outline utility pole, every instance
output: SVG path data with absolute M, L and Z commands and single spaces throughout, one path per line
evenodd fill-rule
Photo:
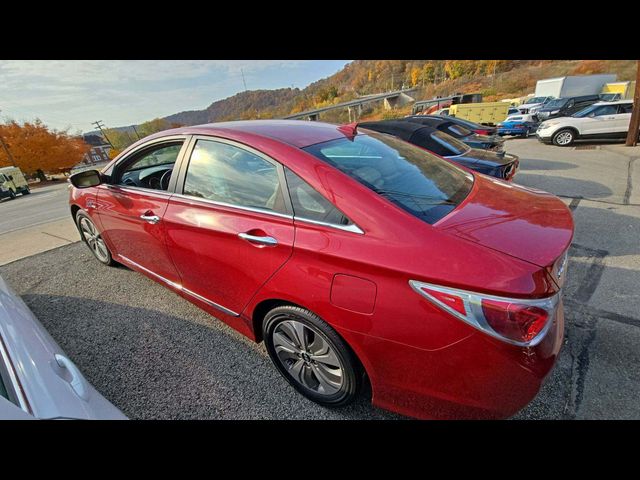
M 98 128 L 104 137 L 111 147 L 113 149 L 115 149 L 114 145 L 112 143 L 104 132 L 103 130 L 104 126 L 102 120 L 98 120 L 100 121 L 92 122 L 92 124 L 94 124 Z
M 139 135 L 135 125 L 133 125 L 133 128 L 136 135 L 138 139 L 139 141 L 140 139 L 140 135 Z
M 0 142 L 9 160 L 14 167 L 16 167 L 17 166 L 13 157 L 10 151 L 1 134 L 0 135 Z
M 241 69 L 242 78 L 243 80 L 244 90 L 247 91 L 247 89 L 244 73 L 242 67 Z
M 626 143 L 626 146 L 636 146 L 637 144 L 640 133 L 640 59 L 637 63 L 636 79 L 633 106 Z

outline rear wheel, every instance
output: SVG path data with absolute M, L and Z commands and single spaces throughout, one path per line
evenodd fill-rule
M 79 211 L 76 216 L 76 222 L 83 240 L 98 260 L 105 265 L 114 265 L 115 263 L 107 246 L 97 228 L 89 216 L 84 211 Z
M 362 381 L 362 369 L 358 361 L 347 345 L 331 327 L 316 315 L 305 309 L 293 306 L 280 306 L 268 312 L 263 323 L 263 332 L 267 350 L 275 366 L 290 384 L 299 392 L 316 403 L 330 407 L 337 407 L 349 404 L 357 397 Z
M 574 141 L 576 136 L 574 131 L 570 129 L 562 129 L 555 133 L 552 139 L 553 144 L 559 146 L 567 146 L 571 145 Z
M 26 188 L 22 191 L 22 195 L 27 195 L 31 193 L 29 187 L 24 187 Z

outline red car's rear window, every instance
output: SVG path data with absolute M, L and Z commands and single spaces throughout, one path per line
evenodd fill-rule
M 431 224 L 435 223 L 449 213 L 467 197 L 473 185 L 473 176 L 467 172 L 444 160 L 420 148 L 389 135 L 368 131 L 366 135 L 360 134 L 351 139 L 346 137 L 317 144 L 304 148 L 305 151 L 330 164 L 413 215 Z

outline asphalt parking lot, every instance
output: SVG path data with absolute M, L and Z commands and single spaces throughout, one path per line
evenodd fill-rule
M 94 386 L 132 419 L 380 419 L 401 417 L 372 407 L 364 396 L 352 406 L 337 410 L 325 409 L 296 394 L 271 366 L 263 346 L 254 344 L 166 288 L 124 267 L 110 268 L 100 265 L 82 243 L 71 243 L 0 266 L 0 274 L 11 284 Z M 559 194 L 573 211 L 577 231 L 571 250 L 565 295 L 566 329 L 565 344 L 557 366 L 537 398 L 514 418 L 533 419 L 640 419 L 640 248 L 640 147 L 627 148 L 619 144 L 588 145 L 566 148 L 543 145 L 533 138 L 508 140 L 507 151 L 521 156 L 521 168 L 515 182 Z

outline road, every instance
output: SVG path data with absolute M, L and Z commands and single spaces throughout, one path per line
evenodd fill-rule
M 24 196 L 20 195 L 14 200 L 5 199 L 0 204 L 0 259 L 1 265 L 64 245 L 72 243 L 80 239 L 79 235 L 69 213 L 67 183 L 33 189 L 31 194 Z
M 36 226 L 69 217 L 69 208 L 67 202 L 68 196 L 67 183 L 55 185 L 34 189 L 30 195 L 24 196 L 19 195 L 15 200 L 5 200 L 0 203 L 0 234 L 5 234 L 28 227 Z
M 11 284 L 96 388 L 132 419 L 379 419 L 400 418 L 393 414 L 371 407 L 365 395 L 351 407 L 335 410 L 323 408 L 299 396 L 273 368 L 262 345 L 256 345 L 166 288 L 126 268 L 111 268 L 100 265 L 82 243 L 77 243 L 26 258 L 0 267 L 0 274 Z M 524 419 L 640 419 L 640 230 L 640 149 L 609 145 L 587 150 L 540 145 L 535 139 L 509 140 L 506 149 L 521 156 L 522 167 L 515 180 L 527 186 L 544 189 L 562 196 L 573 212 L 577 229 L 570 253 L 564 297 L 566 317 L 565 343 L 556 367 L 536 399 L 514 418 Z

